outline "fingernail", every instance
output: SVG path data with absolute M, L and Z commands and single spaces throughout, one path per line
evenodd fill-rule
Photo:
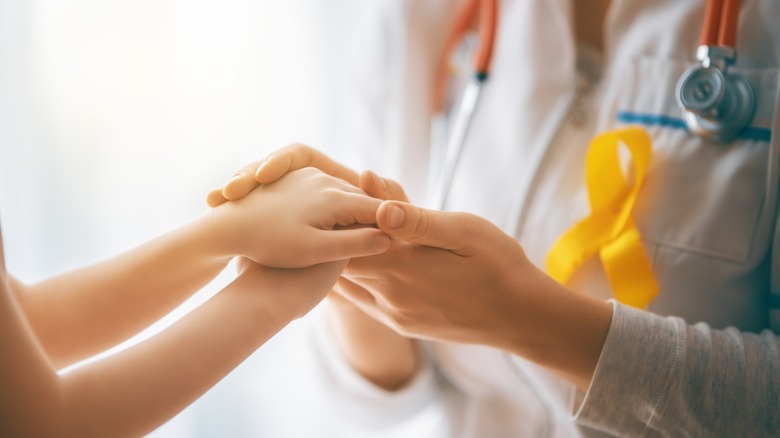
M 371 171 L 372 177 L 373 177 L 376 184 L 386 192 L 388 188 L 388 184 L 386 180 L 375 173 Z
M 389 244 L 390 240 L 388 236 L 383 234 L 381 234 L 374 237 L 372 242 L 375 249 L 381 251 L 386 250 L 389 246 Z
M 267 165 L 268 161 L 269 160 L 265 160 L 259 164 L 256 171 L 256 175 L 260 173 L 265 166 Z
M 399 228 L 403 225 L 405 218 L 405 213 L 403 209 L 396 205 L 392 204 L 387 207 L 386 216 L 386 223 L 387 227 L 391 229 L 395 229 Z

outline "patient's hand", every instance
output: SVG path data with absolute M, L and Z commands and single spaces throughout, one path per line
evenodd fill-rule
M 370 293 L 343 276 L 335 288 L 335 292 L 330 293 L 329 320 L 332 326 L 337 344 L 347 360 L 360 374 L 384 389 L 394 390 L 404 386 L 415 374 L 419 366 L 420 359 L 414 342 L 398 334 L 367 314 L 345 297 L 361 293 Z M 312 166 L 360 188 L 374 198 L 407 201 L 404 191 L 397 182 L 379 177 L 371 172 L 357 173 L 337 163 L 317 150 L 304 145 L 291 145 L 271 154 L 263 160 L 249 164 L 236 172 L 234 177 L 223 186 L 212 190 L 206 201 L 213 207 L 245 197 L 262 184 L 268 184 L 302 167 Z
M 370 192 L 364 185 L 377 186 L 378 190 L 387 194 L 389 199 L 407 201 L 403 188 L 397 182 L 387 179 L 380 179 L 370 172 L 365 172 L 361 175 L 331 159 L 320 151 L 302 144 L 293 144 L 278 150 L 272 153 L 262 160 L 248 164 L 237 171 L 231 179 L 222 186 L 214 189 L 207 194 L 207 202 L 209 206 L 214 207 L 230 200 L 236 200 L 244 197 L 260 184 L 267 184 L 275 181 L 292 171 L 306 167 L 314 167 L 330 175 L 341 179 Z
M 260 186 L 238 201 L 221 204 L 212 210 L 214 228 L 213 232 L 223 254 L 242 255 L 261 265 L 282 268 L 298 268 L 338 260 L 381 253 L 389 247 L 389 238 L 373 226 L 380 201 L 368 196 L 360 189 L 344 181 L 328 175 L 314 168 L 308 167 L 289 172 L 275 182 Z
M 260 265 L 244 257 L 240 257 L 237 261 L 238 276 L 254 276 L 255 294 L 260 294 L 268 297 L 269 306 L 274 309 L 274 315 L 281 317 L 288 321 L 303 316 L 323 300 L 338 279 L 347 262 L 344 260 L 319 264 L 314 266 L 293 269 L 277 268 L 271 268 Z

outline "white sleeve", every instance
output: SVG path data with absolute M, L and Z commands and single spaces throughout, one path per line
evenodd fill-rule
M 346 360 L 338 347 L 327 323 L 325 312 L 318 312 L 313 319 L 311 339 L 315 353 L 317 379 L 332 406 L 334 415 L 342 416 L 344 421 L 370 431 L 387 429 L 415 416 L 436 398 L 437 391 L 437 380 L 430 361 L 424 361 L 421 369 L 407 386 L 397 391 L 387 391 L 373 384 L 356 371 Z M 421 350 L 421 357 L 425 356 Z
M 579 423 L 621 436 L 780 436 L 780 342 L 773 332 L 766 330 L 758 334 L 740 332 L 733 328 L 714 330 L 704 323 L 689 325 L 680 318 L 661 316 L 614 303 L 614 317 L 593 380 L 577 416 Z

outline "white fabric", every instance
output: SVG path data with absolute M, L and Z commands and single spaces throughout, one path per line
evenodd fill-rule
M 597 132 L 621 126 L 624 119 L 642 122 L 654 141 L 654 158 L 634 214 L 662 291 L 648 310 L 658 314 L 679 316 L 689 324 L 704 322 L 717 329 L 732 326 L 746 333 L 770 328 L 770 294 L 780 292 L 779 263 L 774 247 L 778 203 L 780 140 L 739 139 L 728 145 L 708 143 L 673 125 L 682 118 L 673 96 L 678 77 L 694 63 L 705 0 L 612 1 L 606 24 L 606 48 L 599 80 L 594 80 L 594 60 L 587 50 L 578 50 L 572 38 L 572 6 L 569 0 L 503 0 L 492 73 L 479 103 L 449 197 L 447 209 L 474 212 L 517 237 L 531 260 L 540 267 L 555 239 L 588 213 L 582 162 L 590 140 Z M 429 162 L 429 100 L 434 69 L 455 1 L 388 0 L 368 29 L 366 47 L 355 70 L 358 95 L 350 125 L 352 154 L 343 158 L 402 182 L 414 202 L 424 205 Z M 446 436 L 479 437 L 528 436 L 575 436 L 581 433 L 570 419 L 571 388 L 538 367 L 489 348 L 439 343 L 430 346 L 433 365 L 455 389 L 448 394 L 461 401 L 447 405 L 449 422 Z M 743 1 L 737 68 L 754 86 L 759 104 L 752 126 L 762 135 L 780 130 L 777 106 L 780 71 L 780 3 L 773 0 Z M 574 280 L 573 288 L 596 297 L 609 298 L 612 294 L 597 261 L 583 267 Z M 346 395 L 358 385 L 350 378 L 331 382 L 330 387 L 346 386 Z M 607 344 L 604 351 L 619 358 L 622 345 Z M 418 385 L 414 391 L 436 391 L 440 387 Z M 661 346 L 670 339 L 660 336 L 652 340 Z M 376 417 L 391 415 L 384 409 L 374 410 Z M 615 433 L 631 433 L 600 424 Z M 332 360 L 333 369 L 348 365 Z M 612 332 L 609 339 L 626 339 Z
M 402 390 L 390 392 L 370 383 L 351 367 L 340 352 L 328 327 L 324 313 L 316 314 L 318 330 L 313 331 L 313 341 L 321 363 L 325 385 L 338 382 L 338 386 L 329 387 L 327 392 L 345 392 L 347 396 L 334 398 L 337 412 L 350 412 L 352 423 L 364 423 L 363 426 L 378 430 L 386 429 L 422 410 L 431 402 L 435 392 L 435 379 L 432 365 L 427 361 L 412 381 Z M 382 411 L 386 415 L 376 416 L 374 411 Z

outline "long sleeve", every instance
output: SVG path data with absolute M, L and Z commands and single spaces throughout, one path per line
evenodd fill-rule
M 703 323 L 688 326 L 682 319 L 655 315 L 616 303 L 612 324 L 590 388 L 577 415 L 577 420 L 583 424 L 621 436 L 780 436 L 780 340 L 773 332 L 766 330 L 758 334 L 740 332 L 733 328 L 715 330 Z

